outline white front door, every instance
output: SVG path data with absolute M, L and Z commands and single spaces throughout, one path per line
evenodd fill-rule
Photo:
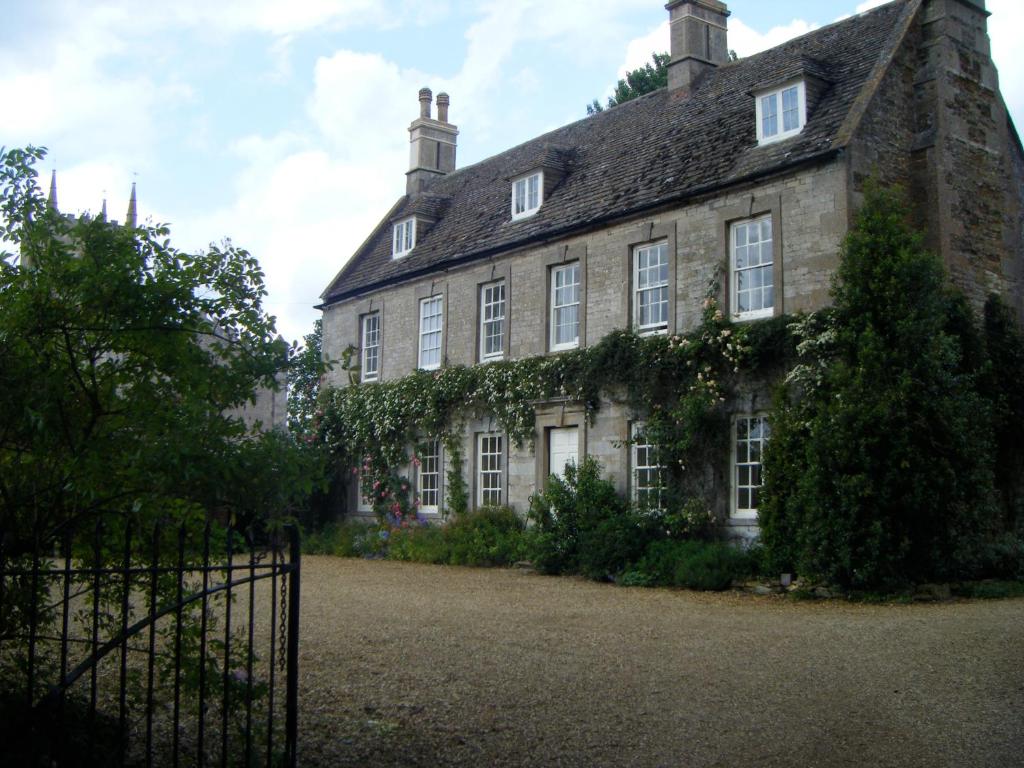
M 578 464 L 579 428 L 574 426 L 562 428 L 553 428 L 549 430 L 549 472 L 564 480 L 566 464 Z

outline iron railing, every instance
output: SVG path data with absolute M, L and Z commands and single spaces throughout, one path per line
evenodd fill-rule
M 297 761 L 297 708 L 300 562 L 298 533 L 294 528 L 261 537 L 221 526 L 156 526 L 145 532 L 98 523 L 87 533 L 66 531 L 54 552 L 54 544 L 13 545 L 0 539 L 0 759 L 2 765 L 57 766 L 295 766 Z

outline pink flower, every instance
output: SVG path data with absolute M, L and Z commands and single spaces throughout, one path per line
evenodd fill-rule
M 406 484 L 402 484 L 401 486 L 401 490 L 404 492 L 408 490 L 408 485 Z
M 356 467 L 353 467 L 351 471 L 352 474 L 354 475 L 358 475 L 359 471 L 360 470 Z
M 374 481 L 373 486 L 372 486 L 374 490 L 379 489 L 381 484 L 380 481 Z

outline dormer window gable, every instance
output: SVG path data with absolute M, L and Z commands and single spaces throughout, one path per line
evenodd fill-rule
M 757 136 L 759 146 L 776 142 L 798 135 L 805 127 L 807 115 L 807 91 L 805 79 L 800 79 L 767 89 L 754 92 Z
M 416 241 L 416 217 L 409 217 L 393 223 L 393 238 L 392 259 L 398 259 L 406 255 L 415 247 Z
M 525 218 L 536 214 L 543 202 L 544 192 L 544 170 L 536 170 L 512 180 L 511 201 L 511 217 L 513 221 Z

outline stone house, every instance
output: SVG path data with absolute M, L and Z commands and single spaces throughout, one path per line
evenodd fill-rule
M 406 194 L 394 206 L 322 294 L 324 356 L 338 360 L 346 349 L 357 351 L 362 382 L 369 385 L 425 369 L 545 355 L 592 345 L 614 329 L 632 327 L 642 334 L 684 333 L 699 322 L 705 289 L 721 268 L 721 304 L 738 323 L 818 308 L 828 303 L 830 279 L 865 182 L 871 176 L 906 189 L 932 249 L 941 254 L 952 278 L 978 307 L 993 290 L 1024 314 L 1023 150 L 1003 103 L 989 49 L 985 0 L 898 0 L 736 62 L 728 59 L 726 4 L 715 0 L 670 1 L 671 45 L 668 87 L 536 138 L 469 167 L 456 169 L 457 127 L 448 122 L 449 96 L 438 94 L 436 119 L 429 89 L 420 91 L 420 116 L 410 125 L 411 157 Z M 603 404 L 590 423 L 578 402 L 538 403 L 535 448 L 518 450 L 488 417 L 470 421 L 462 437 L 463 473 L 474 506 L 502 502 L 524 513 L 530 497 L 550 473 L 587 453 L 598 458 L 621 492 L 637 497 L 656 474 L 655 453 L 629 439 L 645 416 L 615 402 Z M 732 458 L 717 479 L 718 515 L 732 538 L 756 534 L 759 447 L 769 436 L 767 391 L 754 387 L 732 403 Z M 411 476 L 428 511 L 442 512 L 445 453 L 438 440 Z M 368 511 L 358 488 L 347 489 L 347 512 Z M 344 387 L 346 373 L 335 370 L 327 383 Z

